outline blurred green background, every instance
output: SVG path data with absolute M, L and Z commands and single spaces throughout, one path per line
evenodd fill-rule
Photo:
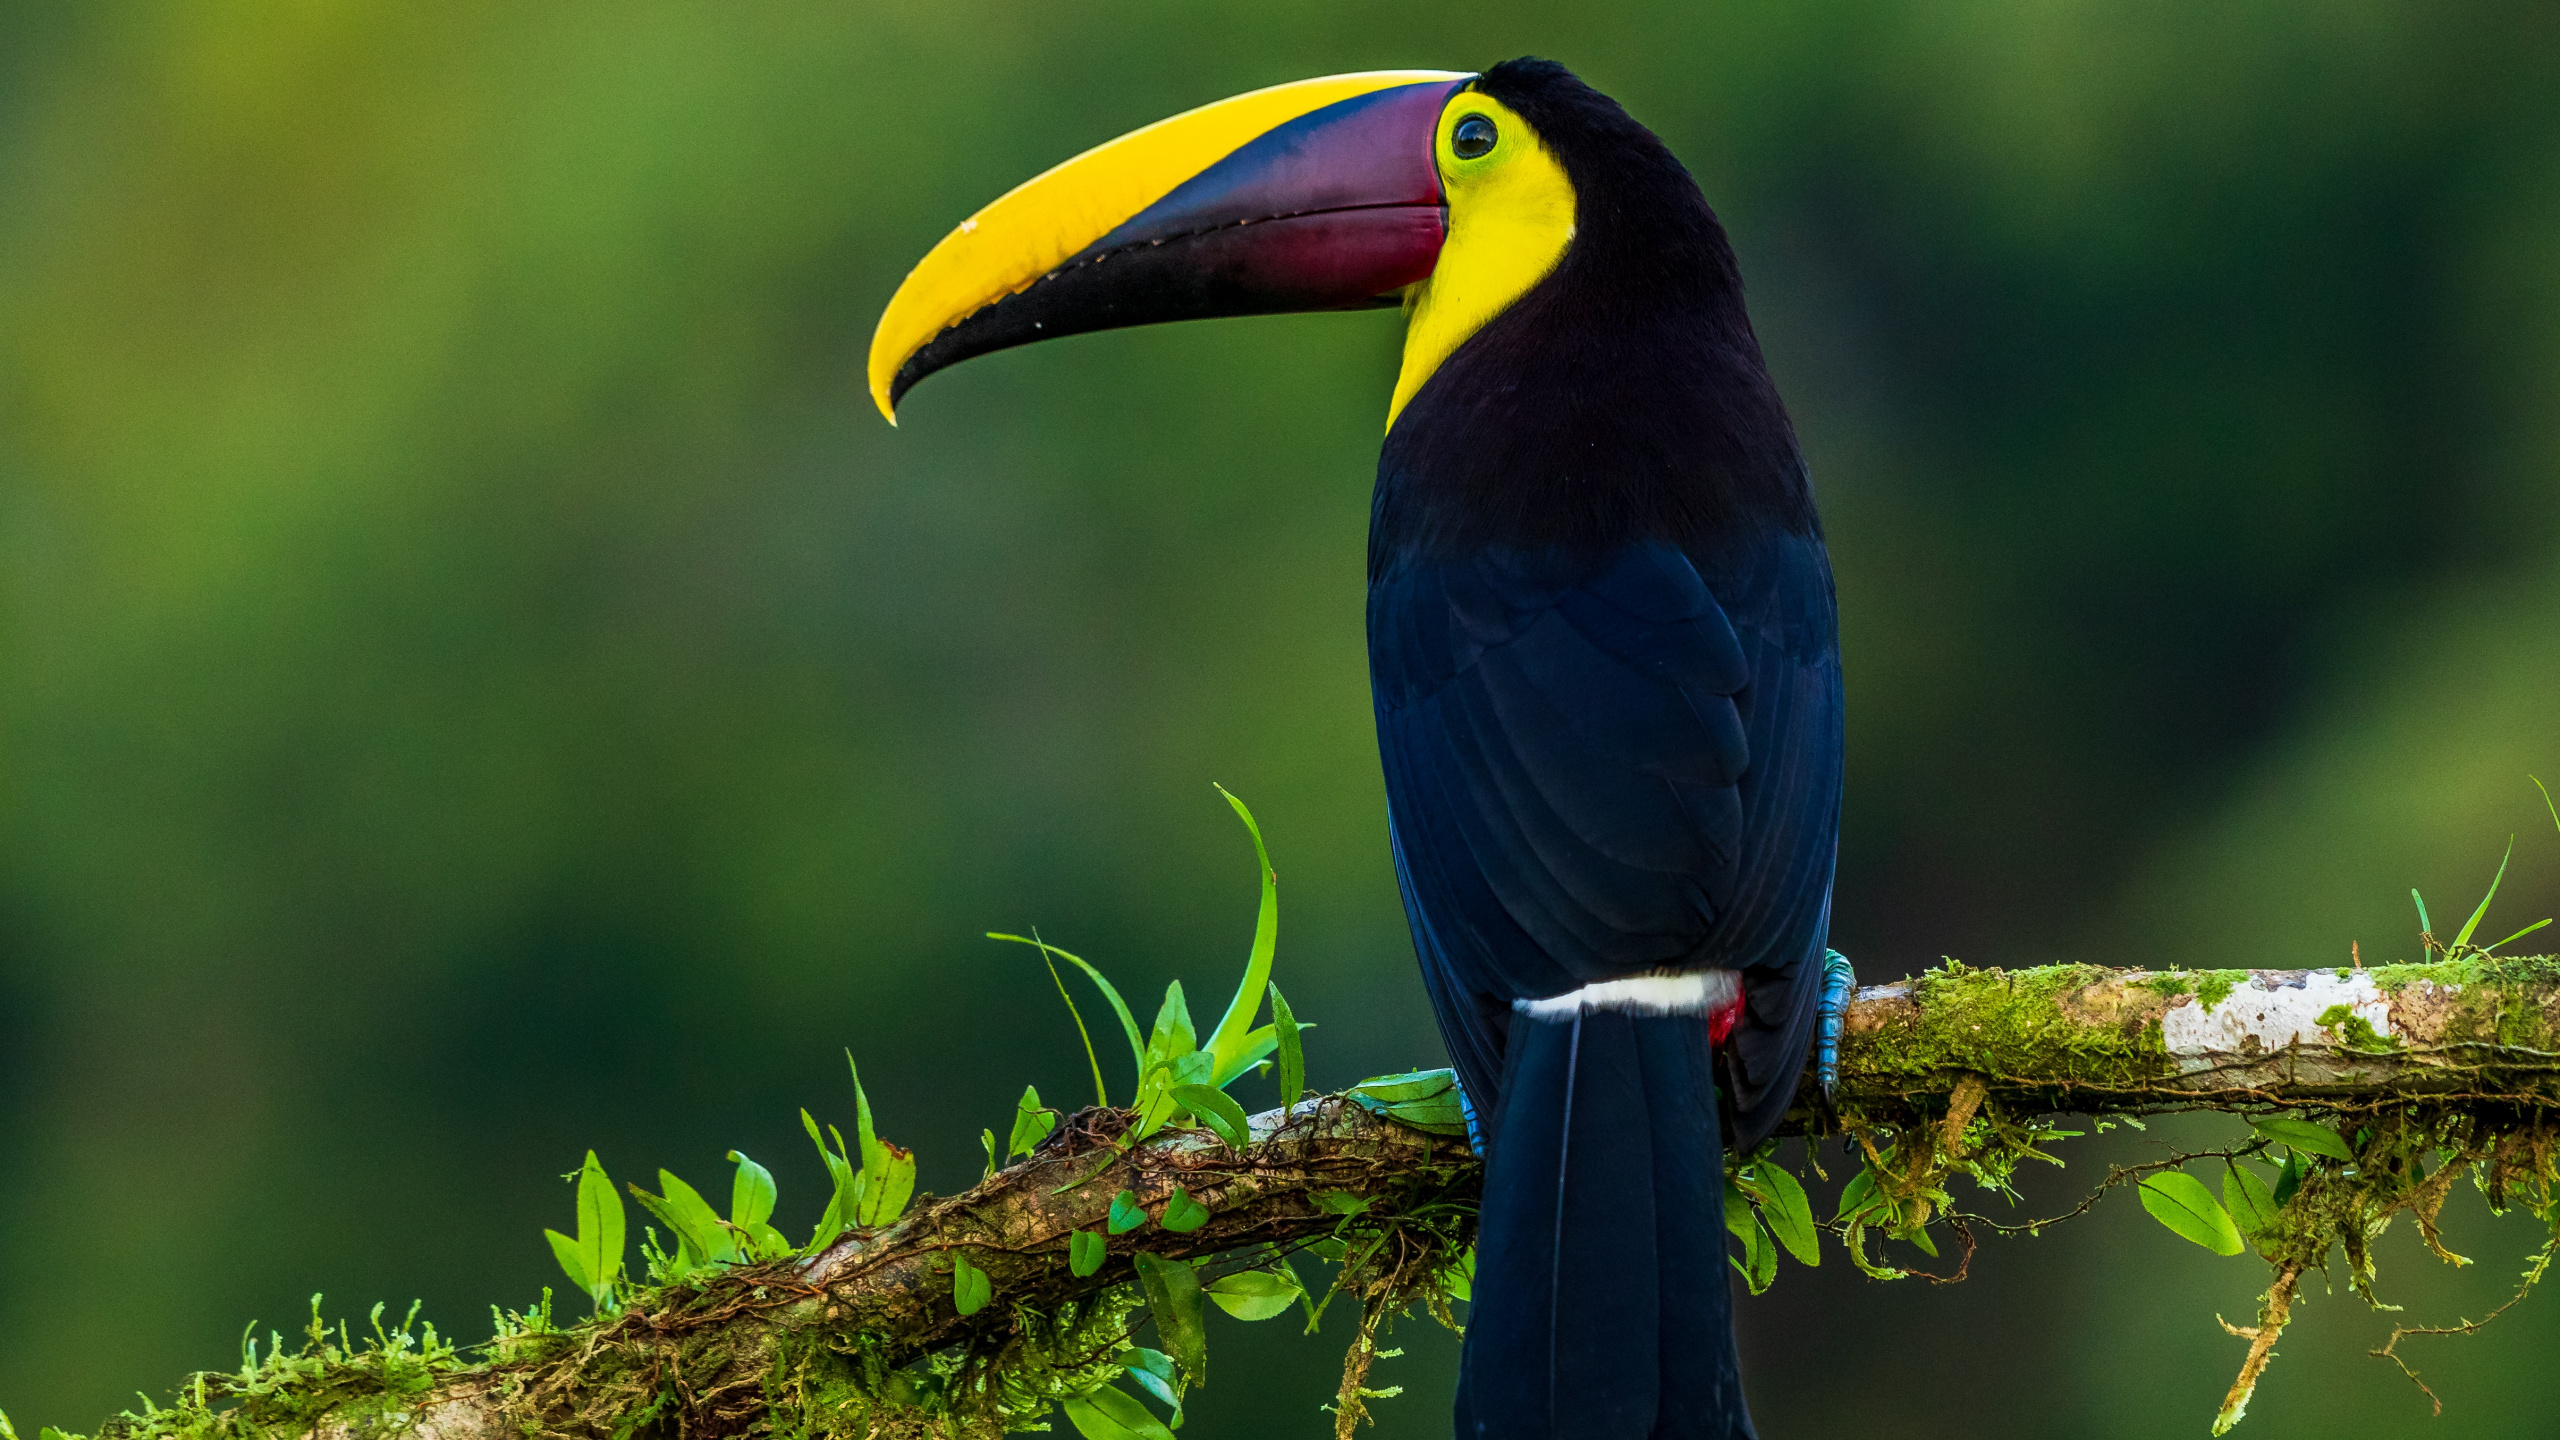
M 2467 905 L 2516 831 L 2508 929 L 2560 906 L 2560 843 L 2523 776 L 2560 770 L 2560 105 L 2560 12 L 2547 5 L 1595 4 L 872 4 L 751 6 L 0 5 L 0 1400 L 19 1424 L 77 1427 L 236 1354 L 241 1325 L 410 1299 L 465 1338 L 558 1279 L 538 1231 L 570 1216 L 561 1174 L 592 1144 L 620 1177 L 666 1164 L 704 1184 L 733 1144 L 775 1166 L 791 1226 L 810 1224 L 822 1182 L 794 1112 L 849 1113 L 841 1047 L 858 1053 L 884 1126 L 950 1191 L 1024 1080 L 1072 1097 L 1082 1061 L 1043 972 L 978 932 L 1035 925 L 1150 994 L 1176 973 L 1222 998 L 1251 928 L 1250 855 L 1212 779 L 1256 805 L 1284 883 L 1281 963 L 1324 1085 L 1437 1059 L 1387 861 L 1360 637 L 1365 500 L 1400 334 L 1392 314 L 1232 322 L 1091 337 L 980 361 L 925 385 L 892 432 L 860 391 L 870 323 L 909 263 L 976 205 L 1073 151 L 1197 102 L 1332 70 L 1560 57 L 1666 135 L 1728 220 L 1821 489 L 1840 580 L 1853 720 L 1837 941 L 1876 980 L 1935 960 L 2304 965 L 2413 954 L 2408 886 Z M 1873 1285 L 1836 1261 L 1739 1307 L 1764 1434 L 2201 1435 L 2262 1273 L 2178 1242 L 2120 1196 L 2040 1241 L 1989 1244 L 1963 1286 Z M 2365 1350 L 2389 1325 L 2343 1294 L 2309 1304 L 2243 1434 L 2395 1435 L 2427 1424 L 2425 1399 Z M 2546 1436 L 2560 1297 L 2543 1295 L 2474 1340 L 2416 1342 L 2452 1435 Z M 1230 1324 L 1191 1434 L 1318 1435 L 1339 1347 Z M 2432 1323 L 2494 1304 L 2535 1236 L 2462 1197 L 2454 1237 L 2484 1262 L 2456 1273 L 2389 1236 L 2385 1290 Z M 1410 1326 L 1379 1435 L 1444 1436 L 1453 1346 Z M 2166 1133 L 2078 1143 L 2048 1203 Z

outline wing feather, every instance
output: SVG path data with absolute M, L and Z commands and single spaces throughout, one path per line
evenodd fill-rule
M 1752 1002 L 1735 1049 L 1742 1109 L 1763 1110 L 1781 1086 L 1791 1090 L 1809 1032 L 1823 934 L 1837 815 L 1840 695 L 1827 565 L 1812 538 L 1773 537 L 1751 553 L 1706 567 L 1671 545 L 1629 545 L 1598 566 L 1561 567 L 1546 558 L 1491 555 L 1390 565 L 1371 585 L 1372 669 L 1398 871 L 1434 1004 L 1462 1076 L 1482 1106 L 1492 1104 L 1512 999 L 1557 994 L 1586 983 L 1668 967 L 1743 968 Z

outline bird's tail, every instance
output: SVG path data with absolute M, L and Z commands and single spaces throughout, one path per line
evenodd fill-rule
M 1456 1407 L 1459 1440 L 1730 1440 L 1754 1436 L 1739 1384 L 1727 1272 L 1720 1137 L 1707 1028 L 1701 1017 L 1592 1010 L 1552 1019 L 1514 1016 L 1491 1138 L 1471 1309 Z

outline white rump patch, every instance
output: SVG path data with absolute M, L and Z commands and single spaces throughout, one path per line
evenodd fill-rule
M 2181 996 L 2162 1016 L 2163 1041 L 2171 1055 L 2182 1060 L 2206 1056 L 2256 1055 L 2281 1050 L 2298 1041 L 2307 1046 L 2335 1046 L 2340 1037 L 2319 1025 L 2318 1016 L 2342 1005 L 2384 1038 L 2394 1038 L 2389 1002 L 2366 972 L 2354 971 L 2342 980 L 2332 970 L 2293 972 L 2270 984 L 2267 975 L 2254 975 L 2209 1009 L 2195 996 Z
M 1705 1015 L 1731 1004 L 1742 993 L 1738 973 L 1726 969 L 1678 974 L 1655 974 L 1595 983 L 1556 997 L 1515 1000 L 1514 1011 L 1535 1020 L 1551 1022 L 1569 1021 L 1580 1013 L 1606 1011 L 1646 1016 Z

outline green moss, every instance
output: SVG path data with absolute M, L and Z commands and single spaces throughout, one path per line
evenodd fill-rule
M 2404 1048 L 2399 1040 L 2380 1034 L 2371 1023 L 2356 1013 L 2348 1004 L 2339 1004 L 2326 1008 L 2314 1022 L 2340 1039 L 2341 1044 L 2350 1049 L 2380 1052 L 2394 1051 Z
M 1013 1325 L 989 1348 L 955 1348 L 902 1368 L 883 1364 L 868 1337 L 808 1333 L 785 1336 L 773 1352 L 764 1380 L 764 1433 L 776 1440 L 854 1440 L 992 1436 L 1041 1427 L 1060 1401 L 1124 1378 L 1115 1358 L 1124 1346 L 1131 1314 L 1142 1304 L 1133 1287 L 1122 1285 L 1081 1297 L 1051 1315 L 1026 1305 L 1013 1309 Z
M 2228 997 L 2236 987 L 2250 976 L 2247 970 L 2176 970 L 2144 974 L 2130 981 L 2131 986 L 2171 999 L 2192 994 L 2209 1011 Z
M 2444 1040 L 2456 1044 L 2486 1044 L 2542 1050 L 2560 1049 L 2560 1029 L 2543 1009 L 2542 999 L 2560 985 L 2560 960 L 2550 956 L 2484 957 L 2473 954 L 2461 958 L 2373 967 L 2365 972 L 2384 993 L 2399 996 L 2421 981 L 2439 987 L 2439 1000 L 2445 1007 L 2441 1023 Z
M 236 1374 L 200 1373 L 186 1382 L 168 1407 L 144 1398 L 142 1412 L 125 1412 L 101 1425 L 97 1440 L 293 1440 L 309 1434 L 324 1416 L 341 1421 L 358 1433 L 406 1428 L 409 1406 L 445 1377 L 471 1368 L 458 1349 L 429 1326 L 418 1327 L 416 1304 L 397 1328 L 385 1329 L 383 1304 L 372 1308 L 370 1337 L 354 1338 L 343 1322 L 333 1330 L 320 1317 L 317 1295 L 300 1350 L 287 1350 L 282 1337 L 271 1332 L 264 1356 L 255 1337 L 244 1340 L 242 1366 Z M 43 1440 L 86 1440 L 47 1428 Z M 518 1321 L 548 1327 L 547 1307 L 537 1322 Z
M 2549 988 L 2560 984 L 2560 956 L 2489 957 L 2468 955 L 2458 959 L 2372 966 L 2364 971 L 2383 992 L 2395 992 L 2421 980 L 2441 985 Z M 2342 970 L 2342 976 L 2357 973 Z
M 1918 1080 L 1966 1072 L 2060 1076 L 2066 1088 L 2133 1086 L 2171 1073 L 2157 1022 L 2159 1006 L 2151 990 L 2129 997 L 2116 972 L 2093 966 L 2054 966 L 2012 971 L 1978 970 L 1950 961 L 1910 982 L 1917 1014 L 1901 1014 L 1848 1043 L 1844 1063 L 1868 1074 L 1896 1075 Z
M 2198 973 L 2195 993 L 2199 1003 L 2208 1014 L 2225 1000 L 2248 976 L 2249 972 L 2242 970 L 2217 970 Z
M 2484 978 L 2502 984 L 2531 985 L 2545 987 L 2560 985 L 2560 956 L 2542 955 L 2508 958 L 2494 958 L 2465 962 L 2476 966 Z

